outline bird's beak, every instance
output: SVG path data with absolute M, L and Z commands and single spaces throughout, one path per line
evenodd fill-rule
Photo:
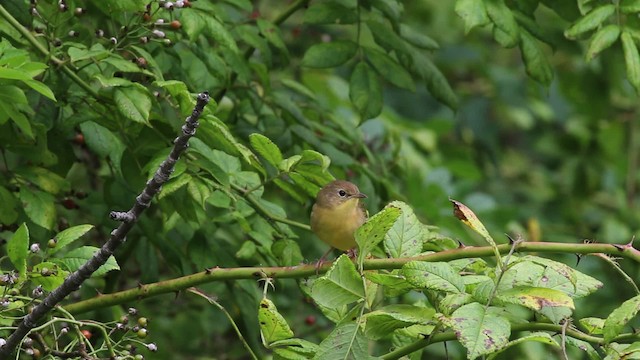
M 353 195 L 353 197 L 358 198 L 367 198 L 367 195 L 364 194 L 359 192 L 359 193 Z

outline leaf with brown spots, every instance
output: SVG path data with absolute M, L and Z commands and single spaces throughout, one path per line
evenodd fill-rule
M 509 321 L 502 316 L 495 313 L 499 308 L 487 307 L 479 303 L 475 302 L 464 305 L 454 311 L 451 317 L 451 325 L 459 341 L 467 350 L 467 359 L 474 359 L 480 356 L 493 353 L 503 348 L 508 342 L 511 330 Z
M 260 303 L 258 313 L 258 317 L 263 344 L 268 348 L 270 344 L 276 341 L 287 339 L 293 337 L 293 333 L 286 321 L 279 313 L 273 302 L 266 298 L 263 298 Z

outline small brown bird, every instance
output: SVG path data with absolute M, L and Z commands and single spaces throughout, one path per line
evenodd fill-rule
M 311 229 L 322 241 L 339 250 L 346 251 L 356 247 L 356 243 L 354 233 L 365 221 L 367 217 L 367 213 L 362 202 L 360 200 L 367 197 L 365 194 L 361 193 L 356 185 L 348 181 L 336 180 L 323 187 L 318 194 L 311 213 Z

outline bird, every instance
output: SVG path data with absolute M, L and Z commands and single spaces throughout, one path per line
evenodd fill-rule
M 317 195 L 316 200 L 312 208 L 310 219 L 311 224 L 311 228 L 318 238 L 332 247 L 344 251 L 350 251 L 356 247 L 355 232 L 367 220 L 367 213 L 361 200 L 368 197 L 365 194 L 361 193 L 356 185 L 350 182 L 342 180 L 336 180 L 329 183 L 322 188 Z

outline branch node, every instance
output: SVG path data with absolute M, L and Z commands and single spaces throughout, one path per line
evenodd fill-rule
M 129 211 L 126 212 L 112 211 L 109 215 L 112 220 L 123 222 L 127 223 L 135 221 L 135 216 Z M 113 236 L 113 231 L 112 234 Z

